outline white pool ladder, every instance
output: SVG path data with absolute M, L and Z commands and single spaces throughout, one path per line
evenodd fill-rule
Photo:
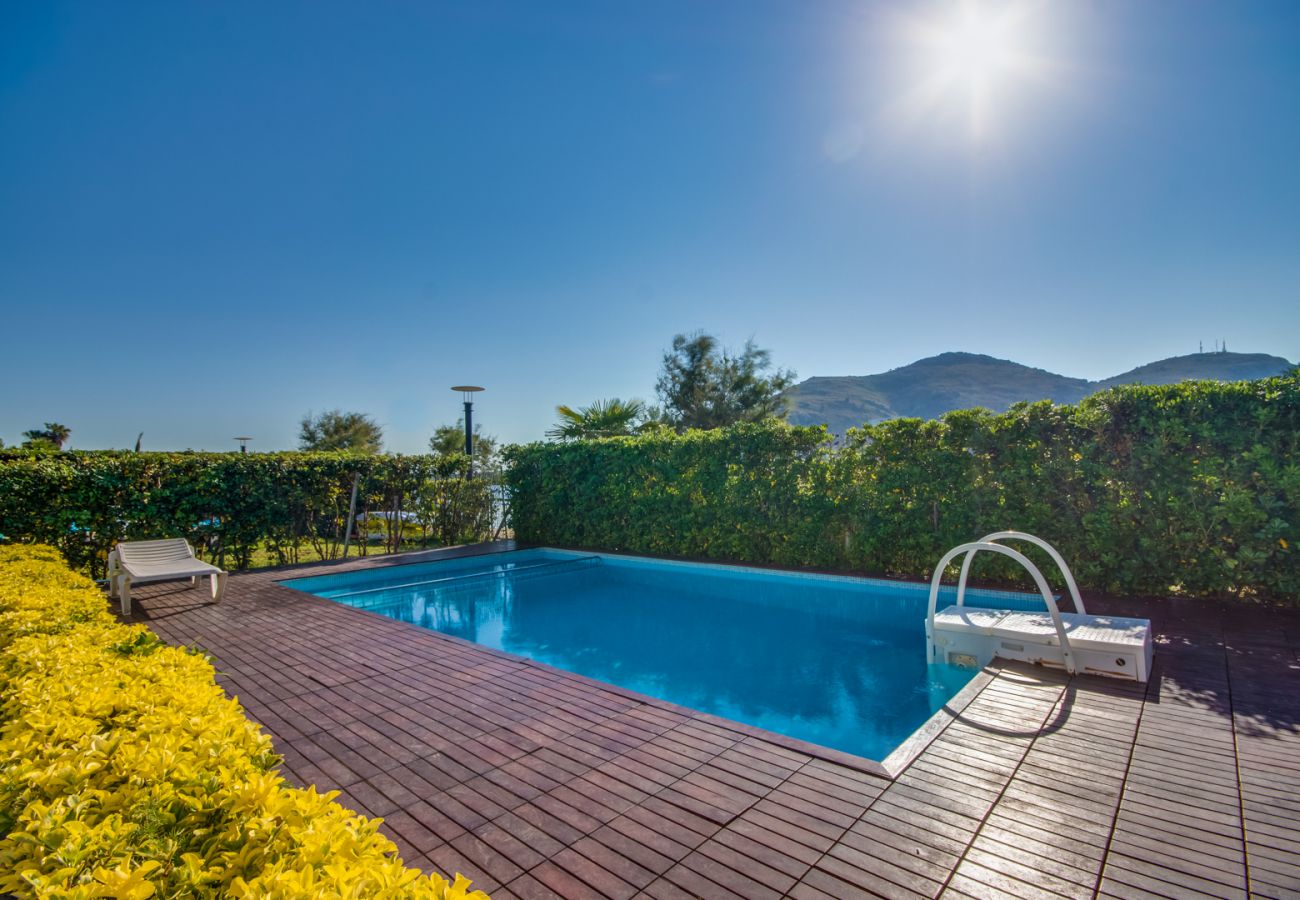
M 957 585 L 956 606 L 964 606 L 968 576 L 975 556 L 982 550 L 1004 555 L 1018 562 L 1029 572 L 1044 600 L 1058 639 L 1066 670 L 1072 675 L 1078 671 L 1064 623 L 1048 583 L 1036 565 L 1022 553 L 996 542 L 1003 540 L 1015 540 L 1031 543 L 1045 550 L 1061 570 L 1078 613 L 1087 614 L 1072 573 L 1059 552 L 1046 541 L 1031 534 L 1014 531 L 1001 531 L 988 534 L 976 541 L 960 545 L 952 549 L 940 560 L 932 575 L 928 604 L 926 628 L 928 662 L 935 662 L 937 649 L 934 637 L 934 624 L 939 590 L 944 572 L 953 559 L 965 553 Z
M 1086 609 L 1075 580 L 1070 569 L 1059 552 L 1048 542 L 1034 535 L 1010 530 L 992 533 L 981 538 L 975 543 L 981 544 L 1007 540 L 1015 540 L 1031 543 L 1043 549 L 1056 564 L 1062 574 L 1077 613 L 1086 614 Z M 978 549 L 974 549 L 967 553 L 961 568 L 957 592 L 957 605 L 964 605 L 964 599 L 969 573 Z M 1031 562 L 1028 567 L 1034 568 Z
M 999 531 L 951 549 L 936 566 L 931 581 L 926 623 L 927 660 L 984 666 L 997 657 L 1064 668 L 1070 674 L 1089 673 L 1144 682 L 1150 677 L 1153 647 L 1149 620 L 1087 614 L 1072 572 L 1056 549 L 1039 537 L 1016 531 Z M 983 550 L 1013 558 L 1030 574 L 1045 604 L 1046 612 L 964 606 L 968 579 L 974 558 Z M 1041 570 L 1021 552 L 1004 545 L 1008 541 L 1028 542 L 1044 550 L 1061 572 L 1076 611 L 1062 614 Z M 963 556 L 954 604 L 937 611 L 938 595 L 945 570 L 957 556 Z

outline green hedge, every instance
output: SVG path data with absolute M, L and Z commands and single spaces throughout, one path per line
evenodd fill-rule
M 403 535 L 392 525 L 403 520 L 391 513 L 414 513 L 420 522 L 406 530 L 438 545 L 490 538 L 496 511 L 492 486 L 482 479 L 465 479 L 466 456 L 371 456 L 337 453 L 136 453 L 115 451 L 48 453 L 0 450 L 0 533 L 10 541 L 47 543 L 58 547 L 75 567 L 100 575 L 108 550 L 119 540 L 183 536 L 224 567 L 246 568 L 260 547 L 278 564 L 297 562 L 300 549 L 309 545 L 318 558 L 331 558 L 340 552 L 354 477 L 359 477 L 358 515 L 383 512 L 388 549 L 395 549 Z
M 1300 591 L 1300 374 L 1283 377 L 1238 383 L 1190 382 L 1164 387 L 1130 386 L 1104 391 L 1073 406 L 1022 404 L 1003 414 L 965 409 L 937 420 L 899 419 L 853 431 L 839 447 L 819 428 L 795 428 L 773 423 L 678 435 L 668 432 L 567 444 L 532 444 L 507 450 L 513 526 L 521 541 L 609 550 L 820 567 L 924 577 L 946 549 L 994 530 L 1015 529 L 1038 534 L 1059 547 L 1084 586 L 1123 595 L 1236 595 L 1295 602 Z M 1021 582 L 1013 563 L 982 556 L 978 573 L 990 579 Z

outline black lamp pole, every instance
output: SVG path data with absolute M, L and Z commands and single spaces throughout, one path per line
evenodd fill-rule
M 473 438 L 472 425 L 473 403 L 469 399 L 463 402 L 464 410 L 465 442 L 465 454 L 470 457 L 472 462 L 473 454 Z
M 452 386 L 453 391 L 462 393 L 464 410 L 465 440 L 465 453 L 469 459 L 468 477 L 473 477 L 473 429 L 472 422 L 473 404 L 471 399 L 473 394 L 485 390 L 480 386 L 468 385 Z

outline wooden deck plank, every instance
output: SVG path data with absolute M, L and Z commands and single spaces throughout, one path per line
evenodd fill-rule
M 1089 602 L 1117 615 L 1153 614 L 1162 633 L 1152 682 L 1146 687 L 1015 665 L 1002 666 L 975 699 L 893 781 L 765 738 L 753 731 L 421 629 L 289 590 L 273 583 L 282 573 L 234 575 L 221 606 L 185 587 L 153 584 L 137 591 L 137 615 L 168 641 L 201 646 L 215 658 L 220 682 L 273 737 L 289 779 L 342 791 L 339 801 L 378 817 L 409 863 L 444 871 L 459 869 L 502 898 L 857 897 L 1277 897 L 1300 894 L 1300 615 L 1264 616 L 1206 604 Z M 296 575 L 384 565 L 378 559 L 303 568 Z

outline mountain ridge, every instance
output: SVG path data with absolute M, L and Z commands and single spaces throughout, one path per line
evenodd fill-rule
M 1161 359 L 1099 381 L 1074 378 L 983 354 L 949 351 L 874 375 L 811 377 L 785 391 L 790 403 L 788 421 L 798 425 L 826 424 L 831 432 L 842 433 L 846 428 L 897 417 L 933 418 L 951 410 L 980 406 L 1000 413 L 1016 402 L 1049 399 L 1059 403 L 1073 403 L 1097 391 L 1123 384 L 1167 384 L 1189 379 L 1222 380 L 1249 380 L 1283 373 L 1296 365 L 1284 358 L 1271 355 L 1217 351 Z

